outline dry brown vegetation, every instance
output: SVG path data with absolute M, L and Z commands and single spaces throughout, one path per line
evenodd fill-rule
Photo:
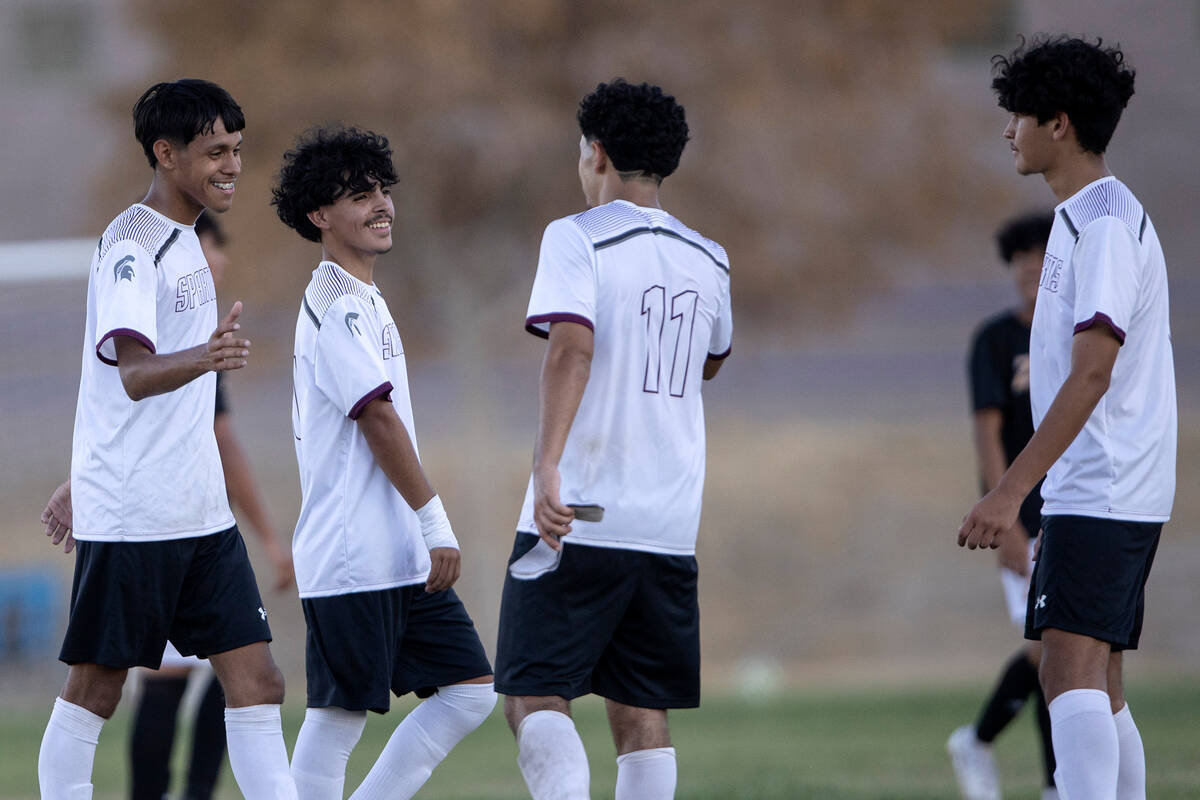
M 926 259 L 943 243 L 947 221 L 988 230 L 1011 198 L 988 187 L 993 177 L 973 169 L 969 139 L 933 69 L 946 41 L 968 41 L 993 28 L 1002 3 L 961 4 L 945 0 L 905 4 L 902 11 L 884 0 L 727 3 L 710 0 L 687 2 L 500 0 L 495 2 L 296 0 L 284 4 L 210 0 L 201 15 L 192 3 L 133 0 L 133 13 L 162 44 L 161 69 L 145 81 L 196 75 L 227 85 L 248 113 L 245 167 L 235 211 L 228 217 L 240 263 L 256 265 L 233 288 L 255 300 L 291 304 L 313 260 L 312 249 L 276 221 L 266 199 L 282 151 L 309 125 L 338 120 L 376 129 L 392 138 L 403 183 L 396 191 L 400 233 L 394 257 L 405 266 L 403 296 L 393 303 L 417 327 L 492 309 L 500 297 L 522 307 L 543 224 L 582 206 L 574 172 L 576 149 L 575 103 L 596 82 L 618 76 L 661 83 L 687 106 L 693 135 L 679 173 L 668 182 L 664 202 L 682 219 L 726 245 L 733 258 L 742 323 L 822 320 L 886 283 L 895 264 Z M 143 85 L 131 86 L 111 103 L 114 115 L 124 117 Z M 112 165 L 125 177 L 143 167 L 133 146 Z M 105 195 L 92 222 L 101 226 L 124 201 Z M 984 118 L 991 104 L 984 85 L 976 93 Z

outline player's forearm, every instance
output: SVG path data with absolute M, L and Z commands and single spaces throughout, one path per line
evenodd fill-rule
M 1001 436 L 1002 416 L 998 409 L 984 409 L 974 414 L 974 439 L 984 493 L 989 492 L 997 486 L 1008 465 Z
M 552 339 L 543 364 L 540 382 L 538 431 L 534 454 L 534 468 L 556 467 L 561 458 L 565 443 L 589 379 L 592 351 L 566 341 Z
M 389 400 L 378 398 L 368 403 L 357 422 L 376 461 L 391 483 L 414 511 L 423 507 L 436 495 L 423 470 L 408 431 Z
M 139 343 L 126 337 L 117 337 L 118 368 L 123 387 L 130 399 L 135 401 L 176 390 L 209 371 L 211 366 L 204 356 L 207 348 L 203 345 L 169 354 L 154 354 Z
M 996 488 L 1007 494 L 1022 500 L 1062 455 L 1078 435 L 1108 388 L 1110 372 L 1086 368 L 1073 368 L 1059 391 L 1034 435 L 1003 476 Z
M 264 544 L 270 545 L 279 542 L 279 536 L 268 514 L 257 485 L 254 480 L 248 458 L 233 432 L 231 423 L 223 413 L 215 421 L 214 428 L 229 497 L 232 505 L 243 513 Z

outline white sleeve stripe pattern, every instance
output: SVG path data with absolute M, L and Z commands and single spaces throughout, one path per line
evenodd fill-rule
M 728 257 L 723 247 L 684 225 L 666 212 L 653 212 L 627 203 L 616 202 L 603 205 L 574 216 L 572 220 L 582 229 L 595 249 L 610 246 L 632 236 L 644 233 L 664 234 L 696 247 L 706 253 L 715 264 L 725 272 L 729 272 Z
M 1100 182 L 1070 200 L 1059 211 L 1073 236 L 1077 239 L 1081 231 L 1094 221 L 1103 217 L 1115 217 L 1128 227 L 1141 241 L 1147 224 L 1147 216 L 1143 208 L 1131 191 L 1121 182 L 1115 179 Z
M 314 272 L 314 276 L 304 297 L 306 309 L 319 328 L 320 324 L 329 308 L 340 298 L 346 295 L 355 295 L 374 307 L 374 302 L 369 292 L 340 272 L 338 268 L 323 262 Z
M 156 267 L 164 254 L 179 235 L 179 229 L 171 225 L 145 207 L 135 204 L 114 219 L 101 237 L 98 245 L 99 253 L 98 261 L 102 261 L 112 247 L 117 243 L 123 241 L 132 241 L 154 256 Z

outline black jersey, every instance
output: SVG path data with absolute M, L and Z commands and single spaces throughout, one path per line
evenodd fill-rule
M 1002 412 L 1001 437 L 1007 461 L 1010 465 L 1032 436 L 1034 431 L 1029 391 L 1029 356 L 1030 328 L 1019 320 L 1014 312 L 1007 311 L 984 322 L 974 335 L 970 351 L 969 372 L 973 411 L 995 408 Z M 1020 519 L 1031 536 L 1036 536 L 1040 525 L 1041 498 L 1040 481 L 1021 506 Z

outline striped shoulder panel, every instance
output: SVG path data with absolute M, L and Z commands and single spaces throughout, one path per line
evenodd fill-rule
M 156 267 L 181 233 L 181 228 L 171 224 L 142 206 L 136 204 L 125 211 L 113 220 L 100 238 L 99 245 L 99 256 L 101 261 L 114 245 L 122 241 L 133 241 L 154 257 L 154 262 Z
M 340 298 L 346 295 L 353 295 L 362 299 L 370 305 L 374 306 L 372 292 L 358 282 L 351 279 L 335 267 L 327 263 L 321 263 L 313 273 L 313 277 L 304 293 L 303 304 L 306 312 L 315 325 L 319 328 L 328 309 Z
M 1141 204 L 1129 189 L 1118 180 L 1109 180 L 1096 185 L 1069 201 L 1059 212 L 1071 233 L 1076 239 L 1086 226 L 1098 219 L 1109 216 L 1115 217 L 1125 224 L 1141 241 L 1147 222 L 1147 216 Z
M 604 249 L 640 235 L 666 236 L 686 243 L 705 253 L 716 266 L 726 272 L 730 270 L 728 256 L 722 246 L 691 229 L 666 212 L 655 212 L 618 203 L 610 203 L 576 215 L 572 219 L 585 233 L 596 250 Z

